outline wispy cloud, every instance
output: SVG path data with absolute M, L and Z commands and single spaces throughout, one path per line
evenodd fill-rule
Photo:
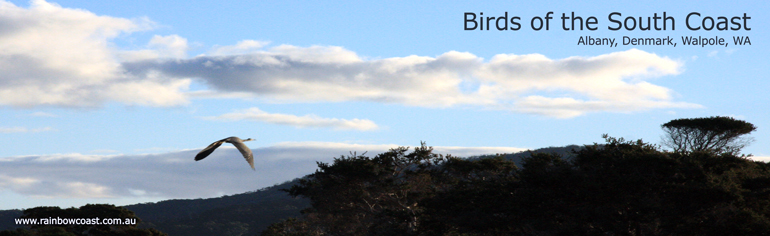
M 360 154 L 368 151 L 367 156 L 373 156 L 399 145 L 376 145 L 324 142 L 288 142 L 254 149 L 256 172 L 252 171 L 236 149 L 231 146 L 223 146 L 205 159 L 197 162 L 192 159 L 200 149 L 179 151 L 156 154 L 130 155 L 103 155 L 65 154 L 34 156 L 2 157 L 0 161 L 0 191 L 7 190 L 26 196 L 39 198 L 40 204 L 44 204 L 46 198 L 104 198 L 140 196 L 144 197 L 185 198 L 213 197 L 223 194 L 231 194 L 251 191 L 312 173 L 317 169 L 316 161 L 331 162 L 333 158 L 345 155 L 352 151 Z M 525 149 L 508 147 L 439 147 L 435 147 L 436 153 L 464 156 L 487 154 L 517 152 Z M 4 205 L 0 201 L 0 209 L 13 208 L 17 206 Z
M 36 112 L 29 114 L 29 116 L 38 117 L 58 117 L 58 115 L 50 113 L 42 112 Z
M 53 131 L 54 129 L 50 127 L 37 128 L 31 129 L 24 127 L 0 127 L 0 133 L 35 133 L 40 132 Z
M 320 128 L 349 129 L 365 131 L 376 130 L 379 126 L 372 121 L 365 119 L 352 119 L 324 118 L 311 114 L 310 115 L 298 116 L 289 114 L 271 113 L 266 112 L 256 107 L 212 117 L 205 117 L 205 119 L 234 121 L 243 120 L 262 122 L 273 124 L 294 126 L 300 128 Z

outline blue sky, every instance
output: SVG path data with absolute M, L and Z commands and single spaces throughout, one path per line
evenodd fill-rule
M 0 3 L 0 140 L 5 144 L 0 157 L 0 209 L 25 208 L 40 205 L 78 206 L 88 202 L 126 204 L 174 198 L 212 197 L 254 190 L 313 172 L 316 161 L 326 161 L 352 151 L 376 154 L 398 145 L 413 146 L 425 141 L 442 153 L 469 155 L 601 142 L 601 134 L 660 143 L 661 124 L 673 119 L 714 116 L 732 116 L 758 125 L 753 144 L 743 150 L 761 160 L 770 160 L 770 126 L 767 55 L 767 2 L 682 1 L 674 3 L 648 1 L 550 2 L 393 1 L 388 3 L 283 1 L 279 2 L 223 1 L 4 1 Z M 645 19 L 664 12 L 675 19 L 674 28 L 665 31 L 611 30 L 607 16 L 613 12 Z M 199 163 L 192 160 L 195 153 L 210 143 L 228 136 L 258 139 L 247 144 L 255 151 L 257 172 L 251 171 L 233 148 L 225 147 Z M 520 16 L 520 31 L 463 30 L 465 11 L 490 16 Z M 706 17 L 751 17 L 744 25 L 752 30 L 688 31 L 684 20 L 691 11 L 702 14 L 693 24 Z M 580 37 L 605 38 L 672 37 L 678 45 L 620 45 L 616 47 L 576 45 Z M 561 14 L 598 18 L 597 30 L 562 30 Z M 680 41 L 687 36 L 725 39 L 727 46 L 686 46 Z M 548 30 L 534 31 L 529 20 L 543 16 L 553 11 Z M 752 45 L 733 45 L 733 36 L 750 36 Z

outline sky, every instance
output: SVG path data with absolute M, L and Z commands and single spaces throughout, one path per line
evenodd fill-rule
M 750 135 L 755 141 L 742 151 L 756 160 L 770 161 L 770 105 L 767 58 L 768 3 L 761 1 L 724 2 L 720 1 L 604 1 L 580 2 L 536 1 L 399 1 L 377 2 L 355 1 L 76 1 L 0 1 L 0 142 L 0 209 L 20 209 L 38 206 L 78 206 L 88 203 L 129 204 L 174 199 L 207 198 L 258 190 L 314 172 L 317 161 L 326 162 L 354 152 L 373 156 L 399 146 L 432 145 L 438 153 L 460 156 L 515 152 L 543 147 L 603 143 L 602 134 L 658 144 L 661 140 L 661 124 L 679 118 L 729 116 L 752 123 L 759 128 Z M 194 162 L 195 153 L 212 142 L 230 136 L 257 139 L 246 143 L 254 152 L 256 171 L 251 170 L 231 145 L 226 144 L 202 161 Z M 624 38 L 670 38 L 673 45 L 637 45 L 623 44 Z M 724 45 L 685 45 L 683 37 L 724 40 Z M 578 43 L 589 38 L 613 40 L 617 45 L 587 45 Z M 751 44 L 736 45 L 735 38 L 749 39 Z M 672 20 L 656 19 L 664 14 Z

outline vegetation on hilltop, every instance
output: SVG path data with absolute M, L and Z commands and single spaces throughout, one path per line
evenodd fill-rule
M 571 158 L 565 159 L 562 155 L 550 153 L 533 153 L 522 160 L 521 168 L 501 155 L 491 158 L 465 159 L 435 154 L 425 143 L 411 151 L 405 147 L 399 147 L 373 157 L 351 155 L 337 158 L 331 163 L 319 163 L 319 169 L 286 191 L 292 196 L 308 198 L 312 206 L 304 210 L 302 217 L 274 224 L 261 235 L 764 235 L 770 233 L 770 164 L 748 160 L 745 155 L 738 156 L 738 149 L 707 149 L 684 151 L 667 151 L 641 140 L 629 141 L 604 135 L 606 144 L 594 144 L 575 151 Z

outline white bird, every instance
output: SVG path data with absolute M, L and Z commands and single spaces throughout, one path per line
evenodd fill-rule
M 252 151 L 242 142 L 255 140 L 250 138 L 243 140 L 237 137 L 233 136 L 215 142 L 203 149 L 196 155 L 195 160 L 198 161 L 204 159 L 225 142 L 233 144 L 241 153 L 253 170 L 255 170 L 253 160 L 253 156 Z

